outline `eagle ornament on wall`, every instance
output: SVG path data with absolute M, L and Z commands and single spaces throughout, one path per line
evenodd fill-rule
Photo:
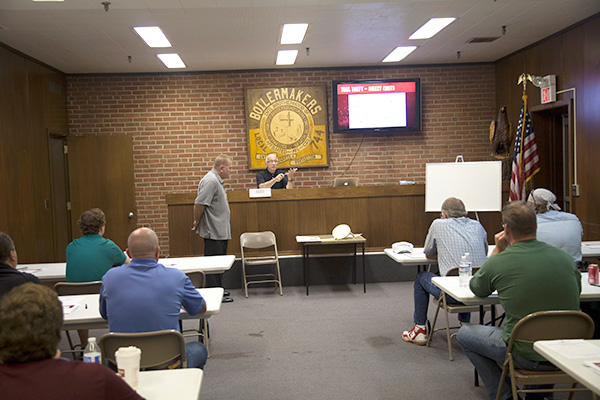
M 501 106 L 496 120 L 491 122 L 490 127 L 490 142 L 492 145 L 492 156 L 498 159 L 505 159 L 511 157 L 510 149 L 513 141 L 515 138 L 515 132 L 513 124 L 508 121 L 507 111 L 505 106 Z

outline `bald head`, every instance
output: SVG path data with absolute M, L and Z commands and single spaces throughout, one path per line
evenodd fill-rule
M 448 218 L 455 218 L 467 216 L 467 214 L 464 203 L 458 198 L 451 197 L 446 199 L 442 205 L 441 210 L 445 213 Z
M 158 259 L 158 252 L 159 248 L 158 243 L 158 238 L 155 232 L 149 228 L 138 228 L 129 235 L 127 244 L 128 244 L 127 254 L 128 254 L 130 258 L 151 258 Z

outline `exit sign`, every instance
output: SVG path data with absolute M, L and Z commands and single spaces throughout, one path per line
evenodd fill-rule
M 543 78 L 543 83 L 541 86 L 541 103 L 544 104 L 556 101 L 556 75 L 548 75 Z

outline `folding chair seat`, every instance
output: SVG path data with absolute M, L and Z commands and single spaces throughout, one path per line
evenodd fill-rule
M 102 362 L 113 369 L 116 365 L 116 359 L 115 352 L 121 347 L 134 346 L 141 349 L 141 354 L 140 369 L 145 370 L 171 368 L 186 367 L 186 356 L 185 343 L 183 335 L 175 330 L 164 330 L 158 331 L 139 333 L 108 333 L 102 336 L 98 343 L 102 353 Z
M 502 365 L 502 374 L 499 385 L 496 399 L 499 400 L 507 374 L 510 376 L 513 400 L 519 399 L 518 393 L 566 392 L 570 392 L 569 400 L 573 397 L 575 391 L 587 391 L 587 388 L 577 388 L 577 381 L 562 371 L 542 371 L 528 370 L 515 368 L 513 357 L 513 347 L 516 342 L 532 343 L 538 340 L 581 339 L 592 338 L 594 330 L 594 322 L 588 315 L 580 311 L 572 311 L 563 310 L 559 311 L 543 311 L 530 314 L 521 319 L 514 327 L 508 344 L 506 357 Z M 571 384 L 571 388 L 535 389 L 519 389 L 517 385 L 547 385 L 550 384 Z M 591 395 L 596 399 L 595 393 Z

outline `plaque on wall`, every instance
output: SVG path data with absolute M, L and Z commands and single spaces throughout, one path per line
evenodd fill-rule
M 279 160 L 279 167 L 328 166 L 327 127 L 328 123 L 325 86 L 308 86 L 304 87 L 289 86 L 245 88 L 245 114 L 248 137 L 249 165 L 251 170 L 265 169 L 265 159 L 268 154 L 276 153 Z

